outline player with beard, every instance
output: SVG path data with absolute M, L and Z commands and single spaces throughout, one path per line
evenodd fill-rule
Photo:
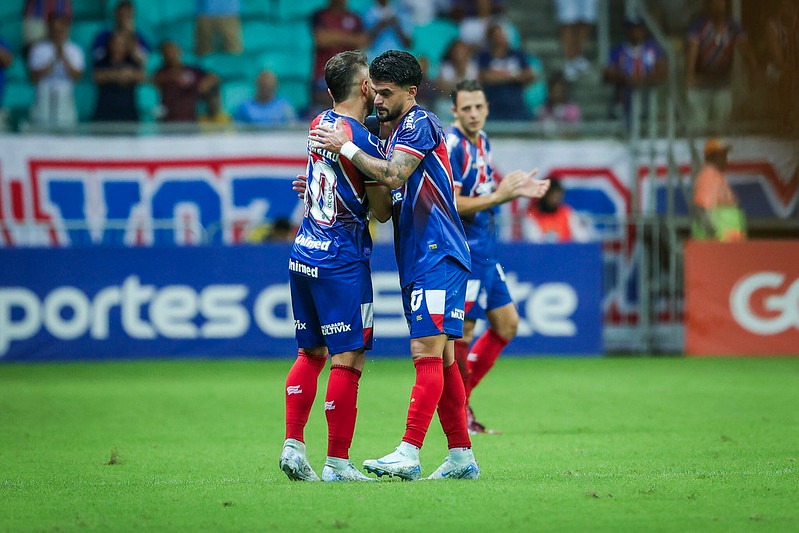
M 310 134 L 310 144 L 347 157 L 363 172 L 393 190 L 396 253 L 405 313 L 411 336 L 410 349 L 416 376 L 407 413 L 405 434 L 395 451 L 379 459 L 364 461 L 364 468 L 369 472 L 414 480 L 421 476 L 419 453 L 436 408 L 448 442 L 449 453 L 444 462 L 429 478 L 478 479 L 479 469 L 472 450 L 466 422 L 464 385 L 454 358 L 453 338 L 462 336 L 466 283 L 471 265 L 464 231 L 455 206 L 453 180 L 442 127 L 435 115 L 417 104 L 415 98 L 422 79 L 422 70 L 416 58 L 407 52 L 390 50 L 375 58 L 370 67 L 378 120 L 392 130 L 386 145 L 386 158 L 371 156 L 357 146 L 343 127 L 332 130 L 316 128 Z

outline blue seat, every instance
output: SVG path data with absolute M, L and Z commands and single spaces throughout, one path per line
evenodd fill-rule
M 249 81 L 240 80 L 236 81 L 226 82 L 222 84 L 220 94 L 223 109 L 232 115 L 240 104 L 252 98 L 254 91 L 254 87 L 253 82 Z
M 431 68 L 436 69 L 443 55 L 451 43 L 457 38 L 459 33 L 458 26 L 453 22 L 442 19 L 436 19 L 423 26 L 418 26 L 414 28 L 412 38 L 413 38 L 412 53 L 417 56 L 425 56 L 430 60 Z
M 281 81 L 278 90 L 278 94 L 289 100 L 297 112 L 299 113 L 306 109 L 310 102 L 310 83 L 306 80 L 295 80 L 287 79 Z
M 277 0 L 276 18 L 283 21 L 287 20 L 308 19 L 314 12 L 327 6 L 328 0 L 308 0 L 304 1 L 292 0 Z
M 151 84 L 145 83 L 137 86 L 136 91 L 136 100 L 141 122 L 153 122 L 159 117 L 161 104 L 159 92 L 155 86 Z
M 28 82 L 27 66 L 23 58 L 18 55 L 15 55 L 13 62 L 5 71 L 5 77 L 7 82 L 21 82 L 23 83 Z
M 92 20 L 102 20 L 105 14 L 104 12 L 103 3 L 96 0 L 73 0 L 73 21 Z
M 268 19 L 274 14 L 275 10 L 273 1 L 268 2 L 264 0 L 240 0 L 240 16 L 243 21 L 249 20 Z
M 83 81 L 75 84 L 75 100 L 79 121 L 84 122 L 89 121 L 92 119 L 96 105 L 97 93 L 96 85 L 90 81 Z
M 214 53 L 200 59 L 200 65 L 205 69 L 219 76 L 223 81 L 241 79 L 246 78 L 252 74 L 253 69 L 252 58 L 244 55 L 240 56 L 220 53 Z
M 166 0 L 157 2 L 155 6 L 158 12 L 160 22 L 165 23 L 189 19 L 193 20 L 196 15 L 196 0 Z
M 194 48 L 195 22 L 193 18 L 187 19 L 175 20 L 159 24 L 156 30 L 159 42 L 167 40 L 176 42 L 184 52 L 193 52 Z
M 90 20 L 88 21 L 77 21 L 73 23 L 70 34 L 70 39 L 78 45 L 83 51 L 86 56 L 87 63 L 91 63 L 91 49 L 95 39 L 100 32 L 110 27 L 110 25 L 104 22 L 96 20 Z
M 3 104 L 5 108 L 12 109 L 28 109 L 33 103 L 36 91 L 34 86 L 28 82 L 10 81 L 6 83 Z
M 280 80 L 289 79 L 310 80 L 312 74 L 313 60 L 313 55 L 308 52 L 300 52 L 299 50 L 294 53 L 282 50 L 276 50 L 262 52 L 253 57 L 252 64 L 257 66 L 257 70 L 267 69 L 275 73 Z

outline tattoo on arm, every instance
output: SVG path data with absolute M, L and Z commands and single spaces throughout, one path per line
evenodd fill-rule
M 387 161 L 367 155 L 364 151 L 360 151 L 355 156 L 352 161 L 358 168 L 374 179 L 392 189 L 400 188 L 410 176 L 419 164 L 421 160 L 415 156 L 401 151 L 395 151 L 392 155 L 392 159 Z

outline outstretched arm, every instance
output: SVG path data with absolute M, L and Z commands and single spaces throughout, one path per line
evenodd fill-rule
M 342 155 L 347 158 L 360 170 L 372 178 L 391 189 L 395 189 L 401 187 L 414 171 L 421 161 L 418 157 L 399 150 L 394 151 L 390 160 L 386 160 L 370 156 L 356 146 L 350 139 L 346 131 L 337 124 L 333 129 L 320 128 L 318 127 L 311 131 L 309 136 L 312 149 L 325 150 Z

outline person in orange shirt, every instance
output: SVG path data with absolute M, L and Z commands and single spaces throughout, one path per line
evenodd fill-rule
M 744 214 L 738 206 L 738 200 L 724 174 L 727 164 L 728 153 L 731 147 L 720 139 L 712 138 L 706 142 L 704 149 L 705 162 L 695 178 L 693 200 L 692 237 L 699 239 L 709 239 L 729 242 L 743 240 L 746 235 Z
M 592 240 L 593 234 L 593 229 L 587 225 L 572 207 L 564 203 L 564 190 L 559 180 L 550 177 L 550 186 L 548 190 L 540 200 L 531 204 L 522 222 L 522 234 L 526 241 L 544 243 L 571 242 L 588 242 Z

